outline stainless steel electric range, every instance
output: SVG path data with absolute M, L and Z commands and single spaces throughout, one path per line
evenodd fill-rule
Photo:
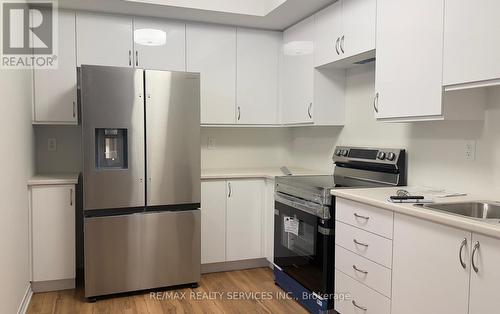
M 331 189 L 381 187 L 406 185 L 406 153 L 404 149 L 387 149 L 348 147 L 336 147 L 333 159 L 335 166 L 333 175 L 301 176 L 285 176 L 276 178 L 275 193 L 274 252 L 274 272 L 276 284 L 289 293 L 312 313 L 320 313 L 333 312 L 334 296 L 335 207 L 335 200 L 331 193 Z

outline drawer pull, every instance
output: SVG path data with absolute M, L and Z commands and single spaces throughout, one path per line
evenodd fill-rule
M 365 246 L 363 247 L 368 247 L 369 245 L 365 243 L 360 242 L 355 239 L 353 239 L 353 241 L 356 245 Z
M 363 311 L 367 311 L 367 308 L 362 306 L 360 306 L 354 301 L 356 300 L 352 300 L 352 302 L 353 306 L 354 306 L 359 309 Z
M 368 271 L 360 269 L 355 265 L 352 265 L 352 268 L 356 271 L 366 275 L 367 273 L 368 275 Z
M 360 219 L 369 220 L 370 218 L 371 217 L 365 216 L 363 216 L 356 213 L 354 213 L 354 215 L 355 217 Z

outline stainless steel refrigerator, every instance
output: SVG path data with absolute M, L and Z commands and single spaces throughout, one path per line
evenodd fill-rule
M 196 284 L 200 277 L 200 76 L 196 73 L 159 71 L 83 65 L 80 71 L 80 92 L 82 112 L 84 244 L 85 296 L 89 298 L 124 292 L 184 284 Z

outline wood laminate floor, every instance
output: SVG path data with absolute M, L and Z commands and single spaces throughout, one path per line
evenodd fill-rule
M 99 314 L 103 313 L 150 314 L 173 313 L 308 313 L 295 301 L 284 297 L 284 292 L 274 284 L 272 271 L 266 267 L 257 269 L 208 274 L 203 275 L 199 287 L 195 289 L 187 288 L 176 290 L 159 290 L 152 296 L 150 292 L 139 294 L 127 295 L 101 300 L 94 303 L 88 303 L 84 297 L 82 288 L 62 291 L 34 294 L 31 300 L 27 314 Z

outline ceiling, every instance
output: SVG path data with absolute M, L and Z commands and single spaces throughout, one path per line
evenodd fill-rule
M 142 16 L 146 16 L 231 25 L 276 30 L 283 30 L 323 8 L 337 0 L 132 0 L 58 0 L 59 8 L 92 11 L 98 12 Z

